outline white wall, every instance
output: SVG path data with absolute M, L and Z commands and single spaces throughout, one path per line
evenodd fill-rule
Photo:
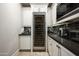
M 18 34 L 20 30 L 21 25 L 20 20 L 21 22 L 21 8 L 20 4 L 16 4 L 8 3 L 10 4 L 6 3 L 0 3 L 0 55 L 12 55 L 18 48 Z
M 22 10 L 22 16 L 23 22 L 23 26 L 31 26 L 32 24 L 32 15 L 31 8 L 29 7 L 23 7 Z

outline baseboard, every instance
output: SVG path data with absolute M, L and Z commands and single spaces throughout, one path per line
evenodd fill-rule
M 23 52 L 31 52 L 31 50 L 29 49 L 21 49 L 18 51 Z
M 10 56 L 17 56 L 19 51 L 19 49 L 18 49 Z
M 33 52 L 46 52 L 46 48 L 44 47 L 33 47 Z

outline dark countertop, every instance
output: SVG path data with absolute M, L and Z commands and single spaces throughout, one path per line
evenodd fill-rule
M 29 26 L 25 27 L 24 28 L 24 29 L 22 33 L 18 35 L 21 36 L 31 36 L 31 27 L 27 27 Z
M 31 34 L 19 34 L 19 36 L 31 36 Z
M 20 36 L 31 36 L 31 33 L 24 32 L 20 34 L 18 35 Z
M 51 33 L 49 33 L 48 36 L 50 37 L 60 44 L 66 48 L 74 54 L 78 56 L 79 56 L 79 42 L 76 42 L 69 39 L 65 39 L 61 37 L 58 36 L 58 35 Z

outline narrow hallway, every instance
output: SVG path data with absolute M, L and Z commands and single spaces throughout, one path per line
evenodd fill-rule
M 79 56 L 79 3 L 10 3 L 12 4 L 8 3 L 0 3 L 0 56 Z M 72 7 L 73 5 L 73 9 Z

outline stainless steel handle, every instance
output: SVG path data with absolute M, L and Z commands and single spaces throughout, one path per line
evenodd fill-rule
M 61 47 L 57 45 L 56 45 L 59 49 Z
M 58 56 L 61 56 L 61 49 L 59 45 L 55 45 L 58 47 Z

